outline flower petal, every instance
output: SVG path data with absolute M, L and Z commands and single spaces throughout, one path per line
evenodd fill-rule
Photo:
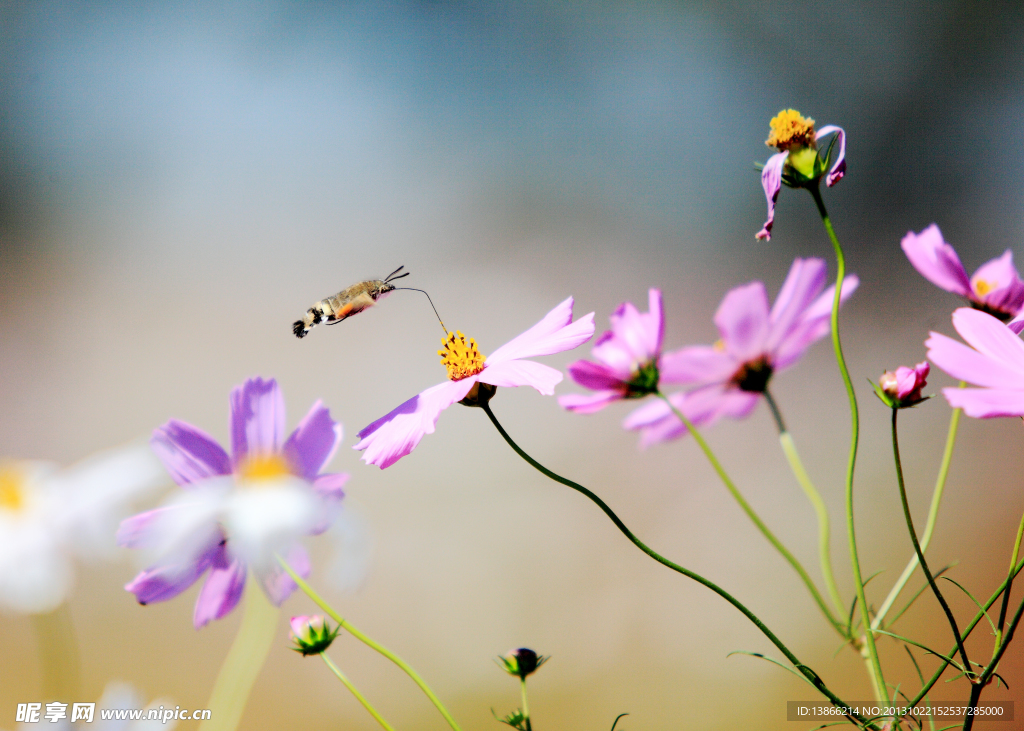
M 199 578 L 223 554 L 223 545 L 218 541 L 211 544 L 195 558 L 152 567 L 141 572 L 130 582 L 124 588 L 135 595 L 138 602 L 144 605 L 168 600 L 176 596 L 194 584 Z
M 621 374 L 603 364 L 585 360 L 579 360 L 569 365 L 567 369 L 571 377 L 577 384 L 592 390 L 622 390 L 625 382 Z
M 231 474 L 231 460 L 225 451 L 213 438 L 203 431 L 189 424 L 172 419 L 154 431 L 149 444 L 177 484 L 184 487 L 210 477 Z
M 555 386 L 562 381 L 563 377 L 562 373 L 556 369 L 533 361 L 525 360 L 510 360 L 486 366 L 476 377 L 481 382 L 501 387 L 531 386 L 544 395 L 553 395 Z
M 830 321 L 835 289 L 834 284 L 820 294 L 804 312 L 798 323 L 793 326 L 782 341 L 776 347 L 773 354 L 773 364 L 776 372 L 786 369 L 799 360 L 810 345 L 830 333 Z M 844 303 L 858 288 L 860 279 L 855 275 L 850 275 L 844 278 L 840 296 L 840 304 Z
M 574 348 L 587 341 L 594 333 L 594 313 L 590 313 L 573 322 L 572 317 L 573 298 L 569 297 L 553 309 L 539 322 L 528 330 L 494 351 L 487 359 L 487 364 L 556 353 Z
M 714 321 L 719 330 L 726 351 L 739 362 L 745 362 L 763 354 L 769 333 L 769 311 L 767 295 L 762 282 L 752 282 L 732 289 L 726 294 L 714 317 Z
M 623 391 L 613 390 L 597 391 L 591 394 L 567 394 L 558 397 L 559 405 L 569 411 L 582 414 L 596 413 L 615 401 L 623 399 Z
M 679 384 L 702 384 L 726 381 L 734 374 L 740 364 L 731 354 L 712 346 L 690 346 L 662 354 L 658 364 L 661 382 Z
M 344 496 L 343 488 L 349 478 L 348 473 L 333 473 L 321 475 L 316 478 L 313 484 L 314 493 L 320 498 L 322 505 L 318 521 L 311 531 L 311 535 L 319 535 L 329 528 L 333 523 L 337 516 L 341 501 Z
M 375 464 L 384 469 L 412 451 L 425 434 L 433 433 L 439 415 L 444 409 L 465 397 L 476 382 L 476 377 L 470 377 L 457 382 L 447 381 L 430 388 L 402 404 L 391 412 L 361 430 L 358 435 L 362 440 L 352 448 L 366 451 L 362 458 L 367 464 Z
M 845 154 L 845 133 L 843 129 L 837 126 L 831 125 L 827 125 L 818 130 L 815 137 L 817 143 L 822 137 L 832 133 L 836 133 L 836 141 L 839 146 L 839 151 L 834 163 L 826 178 L 826 186 L 831 187 L 838 182 L 844 177 L 846 169 Z
M 761 178 L 762 185 L 767 201 L 767 219 L 761 230 L 754 236 L 758 239 L 770 240 L 770 233 L 773 227 L 774 221 L 775 206 L 782 183 L 782 171 L 788 158 L 789 152 L 784 150 L 770 157 L 763 168 Z
M 200 592 L 195 605 L 193 620 L 194 627 L 198 630 L 213 620 L 222 618 L 232 611 L 241 599 L 245 586 L 247 571 L 247 565 L 239 559 L 227 563 L 227 551 L 222 549 L 221 553 L 214 565 Z
M 341 424 L 332 420 L 328 409 L 318 400 L 311 408 L 309 412 L 288 439 L 284 446 L 284 452 L 293 466 L 299 470 L 299 474 L 309 480 L 314 480 L 323 468 L 332 458 L 342 439 L 343 432 Z
M 971 287 L 967 274 L 954 249 L 945 242 L 939 229 L 935 224 L 931 224 L 919 234 L 908 232 L 901 242 L 901 246 L 909 261 L 920 274 L 934 284 L 945 290 L 966 297 L 970 297 Z
M 715 384 L 707 387 L 687 392 L 679 392 L 669 396 L 669 400 L 697 427 L 712 425 L 722 417 L 745 418 L 756 406 L 758 395 Z M 664 401 L 659 399 L 651 402 L 633 412 L 625 421 L 623 425 L 626 429 L 642 431 L 640 444 L 641 448 L 684 436 L 688 431 L 687 427 L 679 420 Z
M 233 462 L 236 467 L 251 452 L 259 454 L 273 454 L 279 452 L 283 440 L 285 425 L 285 408 L 283 396 L 275 379 L 264 380 L 258 377 L 250 379 L 232 391 L 230 399 L 231 405 L 231 414 L 230 418 Z
M 253 569 L 267 596 L 275 606 L 280 606 L 298 587 L 292 578 L 277 562 L 264 567 Z M 285 560 L 292 569 L 302 578 L 308 578 L 311 570 L 309 557 L 305 548 L 300 544 L 294 544 L 284 555 Z
M 984 312 L 965 307 L 955 310 L 952 316 L 953 325 L 966 342 L 981 353 L 1013 369 L 1024 376 L 1024 342 L 998 319 Z
M 793 263 L 772 307 L 770 314 L 771 330 L 766 346 L 769 351 L 774 351 L 785 338 L 800 321 L 806 311 L 825 286 L 826 278 L 826 266 L 824 260 L 816 258 L 803 259 L 797 258 Z
M 927 358 L 938 367 L 955 378 L 981 386 L 993 388 L 1021 388 L 1022 374 L 1017 370 L 991 358 L 959 342 L 939 333 L 931 332 L 929 339 L 924 343 L 928 349 Z
M 943 394 L 951 406 L 955 408 L 962 408 L 967 415 L 976 418 L 990 418 L 1012 416 L 1024 416 L 1024 390 L 1018 388 L 1014 389 L 998 388 L 957 388 L 953 387 L 941 389 Z

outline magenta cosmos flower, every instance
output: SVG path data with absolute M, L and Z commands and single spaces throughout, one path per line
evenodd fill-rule
M 594 334 L 593 312 L 573 322 L 572 317 L 573 298 L 569 297 L 553 309 L 537 324 L 486 357 L 480 353 L 474 340 L 467 342 L 461 332 L 449 334 L 439 354 L 448 371 L 449 380 L 428 389 L 412 398 L 359 432 L 360 442 L 353 447 L 357 450 L 364 450 L 363 461 L 386 468 L 413 450 L 425 434 L 433 433 L 440 412 L 458 401 L 471 405 L 479 399 L 487 400 L 495 387 L 531 386 L 544 395 L 552 395 L 555 387 L 563 378 L 561 372 L 548 366 L 524 359 L 569 350 L 587 341 Z
M 1005 322 L 1021 313 L 1024 308 L 1024 284 L 1013 264 L 1012 252 L 1008 250 L 1000 257 L 987 262 L 969 278 L 953 247 L 946 243 L 937 225 L 931 224 L 919 234 L 908 232 L 901 242 L 901 246 L 911 263 L 920 274 L 937 286 L 966 298 L 972 307 L 987 312 Z M 1021 328 L 1015 326 L 1014 330 L 1019 332 Z
M 277 381 L 254 378 L 232 390 L 230 415 L 231 455 L 210 436 L 193 425 L 174 420 L 155 430 L 150 444 L 174 480 L 184 489 L 161 507 L 124 520 L 117 536 L 121 546 L 152 550 L 159 558 L 124 587 L 143 605 L 175 597 L 210 571 L 196 602 L 193 621 L 196 629 L 231 612 L 243 595 L 248 569 L 252 569 L 269 599 L 279 606 L 297 587 L 273 557 L 279 552 L 302 577 L 309 574 L 309 558 L 298 540 L 301 536 L 321 533 L 329 527 L 338 510 L 347 474 L 319 474 L 334 454 L 342 438 L 342 426 L 330 418 L 329 411 L 318 400 L 292 434 L 285 439 L 285 405 Z
M 802 187 L 817 186 L 821 177 L 825 176 L 826 186 L 831 187 L 843 178 L 846 170 L 845 153 L 845 133 L 842 128 L 832 125 L 826 126 L 815 132 L 813 119 L 803 117 L 796 110 L 789 109 L 782 111 L 770 121 L 770 134 L 765 144 L 780 151 L 768 159 L 762 171 L 761 180 L 767 201 L 768 215 L 764 226 L 755 236 L 759 239 L 769 240 L 774 221 L 775 205 L 783 183 L 791 187 Z M 819 156 L 817 147 L 819 140 L 833 133 L 839 149 L 829 172 L 825 175 L 823 162 Z
M 592 394 L 569 394 L 558 397 L 559 403 L 566 409 L 579 413 L 593 413 L 620 399 L 640 398 L 657 391 L 659 380 L 665 380 L 661 370 L 660 360 L 664 331 L 664 315 L 661 291 L 653 288 L 649 290 L 649 312 L 641 314 L 631 302 L 622 303 L 610 317 L 611 329 L 600 336 L 591 351 L 595 361 L 579 360 L 568 366 L 569 374 L 575 382 L 596 392 Z
M 763 282 L 753 282 L 733 289 L 726 294 L 714 317 L 721 339 L 713 346 L 691 346 L 663 354 L 659 362 L 675 382 L 694 386 L 693 390 L 675 393 L 667 398 L 696 426 L 714 423 L 721 417 L 742 418 L 750 414 L 772 375 L 794 365 L 811 344 L 828 334 L 834 287 L 825 290 L 826 266 L 822 259 L 798 259 L 794 262 L 773 306 L 769 309 L 767 293 Z M 642 406 L 627 417 L 624 427 L 641 431 L 641 447 L 682 436 L 688 431 L 664 401 L 656 400 Z M 860 281 L 852 274 L 844 280 L 841 295 L 843 302 L 853 293 Z
M 967 308 L 959 308 L 952 315 L 953 326 L 970 347 L 939 333 L 931 332 L 926 344 L 929 358 L 934 364 L 955 378 L 976 385 L 980 388 L 944 388 L 942 393 L 953 408 L 962 408 L 967 415 L 976 418 L 989 418 L 1007 416 L 1024 416 L 1024 342 L 998 319 L 984 312 Z

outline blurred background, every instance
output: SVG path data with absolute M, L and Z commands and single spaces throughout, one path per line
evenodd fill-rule
M 936 221 L 969 270 L 1019 244 L 1024 233 L 1021 13 L 1016 3 L 566 3 L 56 2 L 0 2 L 0 454 L 70 464 L 108 446 L 141 440 L 172 416 L 227 439 L 228 391 L 250 375 L 275 376 L 286 392 L 290 429 L 319 397 L 347 430 L 331 469 L 350 472 L 347 519 L 367 540 L 313 540 L 314 582 L 355 625 L 402 655 L 427 678 L 466 729 L 490 729 L 519 703 L 517 683 L 494 666 L 493 657 L 524 644 L 554 658 L 530 682 L 536 729 L 607 729 L 621 712 L 620 729 L 789 729 L 786 700 L 815 700 L 812 690 L 788 673 L 732 650 L 777 653 L 749 623 L 716 596 L 645 558 L 584 498 L 540 476 L 512 453 L 478 410 L 451 407 L 414 453 L 384 472 L 360 463 L 354 432 L 445 375 L 435 354 L 442 334 L 422 295 L 399 292 L 371 311 L 298 342 L 289 327 L 313 302 L 357 281 L 407 266 L 407 285 L 429 290 L 446 324 L 475 338 L 486 355 L 569 295 L 605 329 L 609 312 L 624 299 L 644 305 L 651 285 L 666 293 L 666 348 L 715 340 L 711 316 L 727 288 L 760 278 L 774 297 L 795 255 L 834 258 L 808 194 L 783 190 L 771 243 L 754 241 L 766 208 L 754 162 L 767 159 L 768 119 L 788 106 L 848 132 L 848 176 L 824 197 L 862 287 L 844 310 L 844 336 L 865 424 L 857 483 L 859 540 L 872 603 L 880 603 L 912 552 L 901 517 L 889 446 L 888 415 L 867 384 L 884 370 L 923 360 L 928 329 L 953 334 L 948 315 L 960 302 L 922 279 L 901 255 L 899 238 Z M 627 404 L 584 418 L 529 389 L 505 389 L 491 405 L 510 433 L 543 464 L 596 490 L 649 545 L 733 591 L 847 700 L 872 698 L 863 665 L 826 625 L 795 576 L 743 516 L 690 439 L 640 452 L 621 424 Z M 82 567 L 70 606 L 82 648 L 83 700 L 94 700 L 113 678 L 190 708 L 202 707 L 241 619 L 238 611 L 196 633 L 190 621 L 198 586 L 173 601 L 141 608 L 121 586 L 139 569 L 125 550 L 119 563 Z M 964 420 L 930 557 L 981 598 L 1003 578 L 1021 509 L 1021 424 Z M 842 508 L 849 411 L 829 346 L 822 341 L 798 367 L 775 378 L 774 390 L 809 469 L 832 511 L 834 560 L 845 600 L 853 598 Z M 375 723 L 321 665 L 287 650 L 285 615 L 310 613 L 314 605 L 297 594 L 285 604 L 278 638 L 243 717 L 242 728 L 373 729 Z M 814 514 L 788 470 L 765 407 L 749 420 L 719 423 L 706 436 L 751 502 L 818 579 Z M 349 637 L 330 650 L 339 665 L 397 728 L 442 729 L 444 722 L 402 673 Z M 923 525 L 951 410 L 940 396 L 903 416 L 902 445 L 912 507 Z M 37 698 L 41 677 L 29 618 L 0 613 L 0 726 L 13 727 L 15 704 Z M 896 629 L 947 651 L 950 631 L 934 601 L 925 596 Z M 915 691 L 919 683 L 902 647 L 880 640 L 889 679 Z M 1002 664 L 1013 693 L 991 687 L 985 700 L 1018 698 L 1024 669 L 1019 641 Z M 937 685 L 932 698 L 965 701 L 970 689 L 962 681 Z M 980 660 L 992 651 L 984 625 L 971 640 Z M 958 616 L 973 617 L 973 604 L 949 585 Z M 590 352 L 586 347 L 544 360 L 558 368 Z M 936 371 L 930 392 L 952 382 Z

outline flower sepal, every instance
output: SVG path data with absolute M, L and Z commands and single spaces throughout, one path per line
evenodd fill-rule
M 477 381 L 466 396 L 458 402 L 462 405 L 472 407 L 481 407 L 488 403 L 495 394 L 497 387 L 483 382 Z
M 307 616 L 303 615 L 292 617 L 290 622 L 291 630 L 290 635 L 295 645 L 291 649 L 305 656 L 321 654 L 328 649 L 340 631 L 340 625 L 332 630 L 327 621 L 322 615 Z

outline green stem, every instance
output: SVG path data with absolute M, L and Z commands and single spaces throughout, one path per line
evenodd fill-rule
M 1016 566 L 1022 539 L 1024 535 L 1024 513 L 1022 515 L 1012 553 L 1006 591 L 1003 595 L 1000 612 L 997 624 L 993 653 L 997 652 L 1000 645 L 1012 587 L 1013 577 L 1013 569 Z
M 532 725 L 530 719 L 527 698 L 526 680 L 525 677 L 521 677 L 521 691 L 522 711 L 526 727 L 528 731 L 532 731 Z
M 454 731 L 460 731 L 459 727 L 451 715 L 423 679 L 407 663 L 394 653 L 368 637 L 339 615 L 321 596 L 278 555 L 277 560 L 304 593 L 346 631 L 354 637 L 387 658 L 405 672 L 420 688 L 441 714 Z
M 389 731 L 395 731 L 383 718 L 369 702 L 355 687 L 347 677 L 342 672 L 330 659 L 325 653 L 319 653 L 324 662 L 353 695 L 383 728 Z
M 253 579 L 246 588 L 242 621 L 237 634 L 218 674 L 207 706 L 212 712 L 211 719 L 201 722 L 200 731 L 233 731 L 238 727 L 252 689 L 273 644 L 280 612 L 269 600 Z
M 64 602 L 50 612 L 31 615 L 43 676 L 42 693 L 44 701 L 56 701 L 65 702 L 78 695 L 80 676 L 80 666 L 78 646 L 73 623 L 68 605 Z
M 786 428 L 779 409 L 769 390 L 765 389 L 764 396 L 775 418 L 779 433 L 780 444 L 793 473 L 816 513 L 819 532 L 819 558 L 822 572 L 830 597 L 839 617 L 845 615 L 846 609 L 840 596 L 832 568 L 830 544 L 830 521 L 828 512 L 823 500 L 804 468 L 791 435 Z
M 982 690 L 988 685 L 1003 654 L 1012 640 L 1015 631 L 1024 613 L 1024 601 L 1019 606 L 1007 630 L 1005 638 L 999 646 L 995 654 L 980 676 L 973 688 L 969 704 L 969 709 L 962 731 L 970 731 L 974 720 L 973 711 L 977 706 Z M 1010 589 L 1007 585 L 1007 594 Z
M 832 613 L 809 574 L 796 557 L 787 549 L 762 520 L 742 495 L 726 472 L 707 442 L 689 419 L 659 390 L 654 393 L 665 402 L 679 420 L 684 424 L 703 452 L 724 485 L 748 517 L 763 535 L 793 568 L 805 585 L 825 617 L 841 635 L 846 636 L 844 626 Z M 840 617 L 844 610 L 840 609 Z
M 963 634 L 964 639 L 968 638 L 975 627 L 986 615 L 987 610 L 998 600 L 1006 589 L 1011 579 L 1024 570 L 1024 561 L 1020 561 L 1011 576 L 1007 578 L 980 609 L 974 618 L 965 628 Z M 949 664 L 949 660 L 943 660 L 933 675 L 917 695 L 905 705 L 911 707 L 915 706 L 925 696 L 939 679 Z M 950 657 L 957 651 L 955 644 L 945 656 Z
M 948 619 L 966 672 L 971 674 L 971 665 L 968 659 L 959 628 L 957 622 L 936 583 L 934 577 L 927 564 L 917 537 L 907 497 L 899 450 L 897 424 L 898 408 L 893 408 L 891 419 L 892 440 L 897 480 L 905 519 L 915 551 L 922 569 L 932 590 Z
M 951 416 L 944 451 L 932 497 L 924 532 L 920 540 L 922 554 L 926 551 L 932 537 L 949 470 L 956 440 L 961 409 L 954 409 Z M 886 615 L 918 565 L 918 559 L 916 551 L 876 614 L 871 626 L 873 630 L 882 627 Z M 964 387 L 964 381 L 959 386 Z
M 480 406 L 508 445 L 522 458 L 535 469 L 554 481 L 576 490 L 596 504 L 625 536 L 644 553 L 663 565 L 693 580 L 711 590 L 729 603 L 751 621 L 812 685 L 835 705 L 844 708 L 849 708 L 824 683 L 815 671 L 802 663 L 793 653 L 756 615 L 737 599 L 716 584 L 700 575 L 681 566 L 660 555 L 637 538 L 606 503 L 593 492 L 573 481 L 556 474 L 542 465 L 521 449 L 505 430 L 495 417 L 488 404 L 484 402 Z M 868 721 L 858 714 L 854 714 L 848 717 L 862 726 L 869 725 Z
M 837 362 L 848 398 L 851 417 L 851 437 L 846 476 L 846 510 L 848 541 L 857 597 L 865 630 L 865 638 L 877 700 L 887 702 L 888 695 L 871 626 L 870 610 L 866 598 L 855 534 L 853 486 L 859 438 L 859 412 L 856 396 L 842 350 L 838 316 L 841 297 L 842 284 L 845 277 L 845 259 L 842 247 L 837 237 L 821 196 L 819 187 L 815 185 L 809 188 L 834 249 L 837 261 L 837 275 L 830 321 L 831 338 Z

